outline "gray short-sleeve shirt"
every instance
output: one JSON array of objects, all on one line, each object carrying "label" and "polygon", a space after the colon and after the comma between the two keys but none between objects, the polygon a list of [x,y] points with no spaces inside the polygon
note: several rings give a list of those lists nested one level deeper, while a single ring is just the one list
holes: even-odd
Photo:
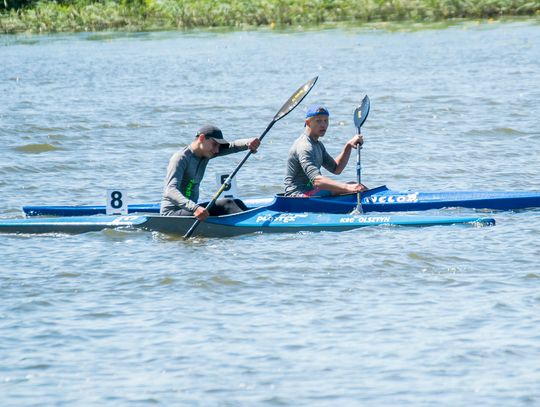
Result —
[{"label": "gray short-sleeve shirt", "polygon": [[321,175],[320,168],[323,167],[330,172],[334,173],[337,167],[335,160],[329,155],[322,142],[313,139],[304,133],[295,141],[289,151],[287,163],[287,171],[285,179],[285,195],[290,196],[303,194],[313,189],[313,183],[316,177]]}]

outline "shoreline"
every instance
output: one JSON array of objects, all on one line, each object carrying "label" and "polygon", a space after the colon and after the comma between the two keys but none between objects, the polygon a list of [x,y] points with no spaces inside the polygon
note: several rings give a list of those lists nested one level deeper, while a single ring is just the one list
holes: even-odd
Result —
[{"label": "shoreline", "polygon": [[393,23],[424,24],[451,22],[455,20],[493,20],[519,18],[540,18],[540,1],[517,0],[511,3],[501,0],[495,0],[489,3],[457,1],[451,3],[446,0],[427,1],[394,0],[384,3],[364,0],[360,3],[349,0],[340,0],[308,6],[301,0],[292,0],[286,4],[279,0],[246,2],[229,0],[215,3],[209,1],[187,0],[180,2],[176,0],[140,0],[129,4],[110,1],[100,2],[80,1],[75,4],[65,4],[38,2],[32,7],[15,10],[0,9],[0,32],[4,34],[39,33],[99,32],[104,31],[133,32],[199,29],[252,29],[256,28],[285,29],[297,26],[315,27],[336,24],[356,25]]}]

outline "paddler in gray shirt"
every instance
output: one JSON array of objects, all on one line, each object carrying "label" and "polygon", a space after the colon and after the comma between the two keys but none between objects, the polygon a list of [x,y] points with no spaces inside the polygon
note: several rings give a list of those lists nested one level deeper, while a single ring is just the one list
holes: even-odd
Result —
[{"label": "paddler in gray shirt", "polygon": [[329,111],[322,105],[313,105],[307,110],[305,121],[305,131],[293,144],[289,151],[285,181],[285,195],[302,197],[335,195],[362,192],[368,189],[362,184],[340,182],[322,175],[320,170],[322,166],[330,172],[337,175],[341,173],[347,165],[352,150],[363,144],[363,137],[358,133],[346,143],[342,151],[335,159],[330,156],[323,144],[319,139],[325,135],[329,124]]},{"label": "paddler in gray shirt", "polygon": [[174,154],[171,158],[168,165],[160,211],[160,215],[171,216],[195,216],[198,220],[203,221],[210,215],[214,216],[242,211],[247,209],[239,199],[219,199],[211,209],[210,214],[203,205],[198,203],[199,193],[199,187],[204,175],[209,160],[217,156],[221,156],[249,149],[255,153],[261,142],[258,138],[248,139],[242,139],[231,142],[226,141],[220,129],[212,125],[205,125],[199,129],[193,142],[182,150]]}]

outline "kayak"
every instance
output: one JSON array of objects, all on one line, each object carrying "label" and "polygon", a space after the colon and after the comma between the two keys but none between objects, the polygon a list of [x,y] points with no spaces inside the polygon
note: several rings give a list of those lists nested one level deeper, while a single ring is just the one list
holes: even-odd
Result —
[{"label": "kayak", "polygon": [[[363,212],[385,212],[418,211],[435,209],[459,207],[475,209],[506,210],[514,210],[540,207],[540,192],[493,192],[471,191],[427,192],[410,190],[404,191],[396,191],[388,189],[385,185],[367,191],[362,194],[361,201]],[[288,212],[314,212],[343,214],[349,213],[355,209],[357,204],[357,198],[356,194],[328,197],[297,198],[280,196],[269,198],[260,198],[242,199],[250,209],[269,205],[276,199],[281,200],[281,207]],[[75,205],[71,206],[23,206],[23,212],[28,216],[46,215],[51,216],[84,216],[100,214],[105,214],[106,210],[105,206],[99,205]],[[128,205],[128,213],[159,213],[159,202],[158,203],[140,204]]]},{"label": "kayak", "polygon": [[[206,237],[228,237],[257,232],[270,233],[294,233],[303,231],[312,232],[332,231],[337,232],[372,226],[411,226],[415,227],[464,224],[486,226],[495,225],[494,218],[474,216],[469,217],[408,215],[400,216],[384,214],[369,215],[361,214],[341,214],[306,212],[289,212],[284,210],[279,200],[275,200],[271,205],[255,208],[242,212],[229,215],[210,217],[196,228],[194,235]],[[74,234],[90,232],[106,229],[139,229],[183,236],[194,223],[194,216],[164,216],[149,214],[147,215],[50,217],[46,218],[6,219],[0,220],[0,233],[61,233]]]}]

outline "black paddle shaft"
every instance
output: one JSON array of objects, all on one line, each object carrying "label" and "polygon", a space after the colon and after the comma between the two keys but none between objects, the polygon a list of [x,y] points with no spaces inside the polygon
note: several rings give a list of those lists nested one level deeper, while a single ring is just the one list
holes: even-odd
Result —
[{"label": "black paddle shaft", "polygon": [[[265,130],[258,139],[261,141],[277,121],[284,117],[300,104],[302,100],[306,97],[317,81],[318,77],[314,77],[299,88],[297,90],[287,101],[276,114]],[[250,149],[245,156],[230,175],[227,178],[213,197],[206,207],[208,211],[212,208],[219,197],[231,184],[233,178],[244,164],[252,153]],[[201,221],[197,218],[191,227],[184,236],[185,239],[190,238]]]},{"label": "black paddle shaft", "polygon": [[[355,109],[354,116],[354,123],[356,127],[359,134],[361,133],[361,128],[367,117],[369,113],[370,109],[370,98],[366,95],[363,99],[360,106]],[[357,181],[360,185],[361,181],[361,166],[360,151],[362,147],[359,145],[357,148]]]},{"label": "black paddle shaft", "polygon": [[[366,95],[363,99],[360,106],[357,107],[354,112],[353,119],[359,135],[361,133],[361,128],[367,117],[369,113],[370,107],[370,98]],[[357,183],[361,185],[361,145],[357,145],[357,161],[356,165],[357,179]],[[361,204],[361,196],[359,192],[357,194],[357,206],[353,212],[357,213],[361,213],[363,212]]]}]

